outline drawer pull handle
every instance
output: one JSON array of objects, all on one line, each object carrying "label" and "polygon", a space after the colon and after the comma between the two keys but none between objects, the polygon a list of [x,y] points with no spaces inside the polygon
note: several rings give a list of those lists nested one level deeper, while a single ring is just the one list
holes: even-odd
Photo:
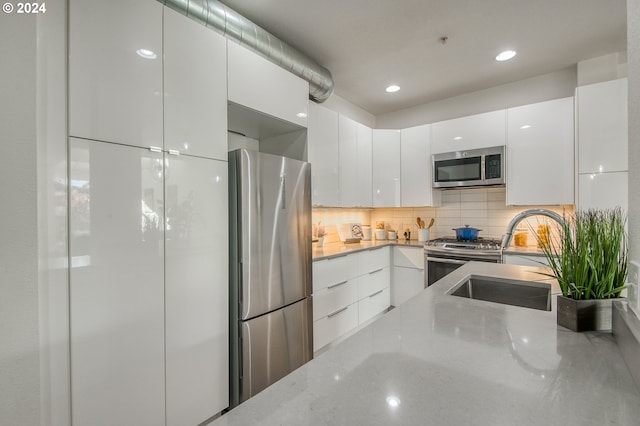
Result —
[{"label": "drawer pull handle", "polygon": [[380,290],[368,296],[370,298],[374,297],[379,294],[383,292],[385,290],[383,289],[381,290]]},{"label": "drawer pull handle", "polygon": [[328,286],[327,288],[330,289],[346,284],[349,281],[341,281],[343,282],[336,283]]},{"label": "drawer pull handle", "polygon": [[337,310],[329,314],[328,313],[328,318],[330,318],[339,314],[342,312],[346,311],[348,308],[348,306]]},{"label": "drawer pull handle", "polygon": [[369,272],[370,275],[373,274],[383,271],[384,268],[379,268],[379,269]]}]

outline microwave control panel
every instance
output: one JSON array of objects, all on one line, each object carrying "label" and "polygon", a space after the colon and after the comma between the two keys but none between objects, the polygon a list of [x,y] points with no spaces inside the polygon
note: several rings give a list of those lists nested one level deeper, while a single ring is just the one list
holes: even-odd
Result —
[{"label": "microwave control panel", "polygon": [[501,178],[501,154],[495,154],[493,155],[487,155],[485,158],[485,178],[490,179]]}]

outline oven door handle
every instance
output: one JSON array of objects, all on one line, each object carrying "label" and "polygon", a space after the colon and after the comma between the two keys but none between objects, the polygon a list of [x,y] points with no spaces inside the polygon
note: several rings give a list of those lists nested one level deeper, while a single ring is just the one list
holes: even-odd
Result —
[{"label": "oven door handle", "polygon": [[468,261],[454,259],[450,259],[435,257],[426,257],[426,259],[429,263],[429,261],[441,263],[457,264],[462,265],[467,263]]}]

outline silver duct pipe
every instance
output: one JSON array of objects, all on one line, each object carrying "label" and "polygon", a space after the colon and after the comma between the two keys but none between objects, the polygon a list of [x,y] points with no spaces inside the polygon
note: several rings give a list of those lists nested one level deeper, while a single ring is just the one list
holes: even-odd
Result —
[{"label": "silver duct pipe", "polygon": [[328,99],[333,91],[334,85],[330,71],[318,64],[310,58],[287,44],[220,2],[215,0],[158,0],[159,2],[184,15],[220,33],[226,37],[236,41],[279,66],[309,82],[310,90],[310,99],[320,103]]}]

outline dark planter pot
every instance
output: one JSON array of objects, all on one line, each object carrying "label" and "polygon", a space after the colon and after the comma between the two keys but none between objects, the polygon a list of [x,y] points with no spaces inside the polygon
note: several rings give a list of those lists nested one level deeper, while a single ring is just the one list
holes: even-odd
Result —
[{"label": "dark planter pot", "polygon": [[589,331],[611,331],[612,327],[612,302],[619,299],[574,300],[558,294],[557,299],[557,324],[576,332]]}]

